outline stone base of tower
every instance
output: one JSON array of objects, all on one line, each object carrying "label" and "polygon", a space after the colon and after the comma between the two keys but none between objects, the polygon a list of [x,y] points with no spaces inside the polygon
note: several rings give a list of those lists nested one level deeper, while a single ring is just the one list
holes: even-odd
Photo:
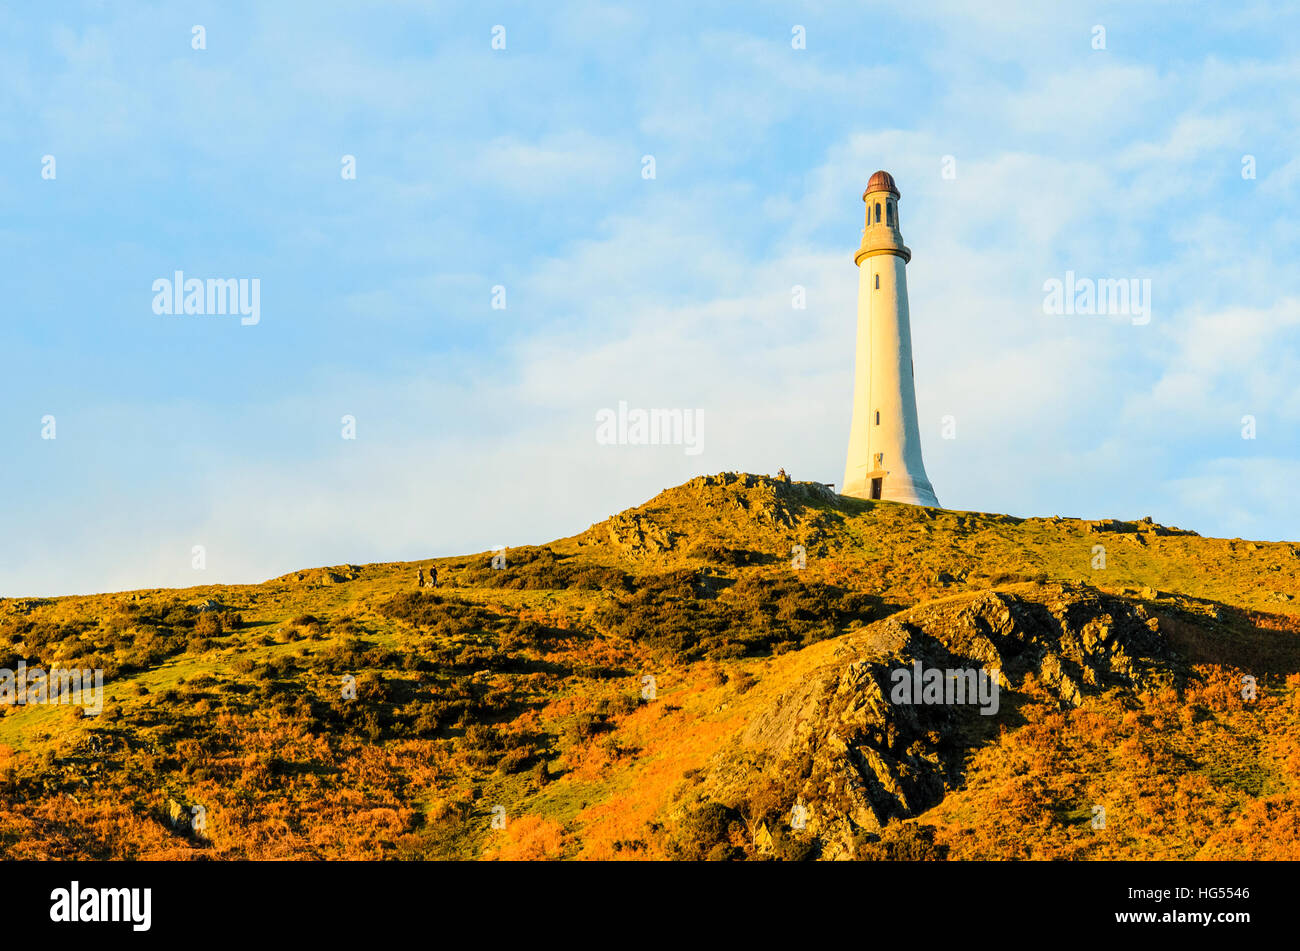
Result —
[{"label": "stone base of tower", "polygon": [[941,506],[929,482],[916,482],[910,479],[885,476],[881,481],[879,495],[874,494],[873,479],[868,479],[847,483],[841,495],[869,500],[876,499],[940,508]]}]

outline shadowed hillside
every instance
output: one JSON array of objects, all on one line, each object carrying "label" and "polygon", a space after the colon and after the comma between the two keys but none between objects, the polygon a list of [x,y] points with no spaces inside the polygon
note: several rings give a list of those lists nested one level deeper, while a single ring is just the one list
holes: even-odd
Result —
[{"label": "shadowed hillside", "polygon": [[[56,704],[0,705],[0,853],[9,858],[818,858],[1300,858],[1300,545],[1205,538],[1146,520],[1024,519],[847,499],[818,484],[730,473],[694,479],[564,540],[506,551],[412,563],[310,568],[263,583],[50,599],[0,599],[0,666],[102,668],[106,679],[103,710]],[[897,701],[897,672],[916,668],[993,677],[997,703]],[[433,567],[439,586],[417,589],[416,573]]]}]

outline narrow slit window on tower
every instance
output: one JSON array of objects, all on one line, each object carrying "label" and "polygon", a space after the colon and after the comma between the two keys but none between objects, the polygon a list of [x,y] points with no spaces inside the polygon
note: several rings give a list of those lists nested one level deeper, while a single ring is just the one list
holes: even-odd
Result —
[{"label": "narrow slit window on tower", "polygon": [[875,278],[875,289],[879,289],[880,285],[880,275],[876,273]]},{"label": "narrow slit window on tower", "polygon": [[875,413],[875,424],[878,425],[880,424],[880,412],[877,410]]},{"label": "narrow slit window on tower", "polygon": [[893,226],[894,222],[894,211],[892,201],[886,205],[886,219],[888,225]]},{"label": "narrow slit window on tower", "polygon": [[881,206],[878,201],[875,205],[875,222],[878,224],[881,220]]}]

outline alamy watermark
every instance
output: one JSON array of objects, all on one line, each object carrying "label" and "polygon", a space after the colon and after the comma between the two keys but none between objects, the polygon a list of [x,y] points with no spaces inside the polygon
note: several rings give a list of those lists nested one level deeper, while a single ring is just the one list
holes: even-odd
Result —
[{"label": "alamy watermark", "polygon": [[50,894],[51,905],[49,916],[51,921],[57,923],[90,922],[95,923],[127,922],[135,932],[149,931],[151,926],[151,887],[91,888],[82,888],[78,880],[73,880],[68,888],[54,888]]},{"label": "alamy watermark", "polygon": [[897,668],[891,671],[892,688],[890,696],[891,702],[897,705],[939,705],[978,704],[982,715],[995,715],[999,705],[999,671],[974,668],[948,669],[931,667],[926,670],[918,659],[908,668]]},{"label": "alamy watermark", "polygon": [[628,402],[620,400],[617,409],[603,408],[596,412],[596,442],[600,445],[682,445],[687,456],[695,456],[702,452],[702,423],[703,411],[699,409],[629,409]]},{"label": "alamy watermark", "polygon": [[1130,316],[1133,325],[1145,325],[1151,321],[1151,280],[1147,278],[1108,279],[1076,278],[1074,270],[1066,270],[1064,281],[1052,277],[1043,283],[1043,313],[1051,315]]},{"label": "alamy watermark", "polygon": [[103,669],[65,669],[54,667],[48,671],[38,667],[28,668],[25,661],[19,660],[16,669],[0,668],[0,704],[13,705],[46,704],[64,704],[80,706],[90,715],[97,715],[103,710]]},{"label": "alamy watermark", "polygon": [[162,278],[154,280],[152,287],[154,294],[152,305],[153,313],[158,315],[199,316],[240,315],[242,325],[248,326],[260,323],[260,278],[225,279],[209,278],[205,281],[197,278],[185,278],[182,271],[175,271],[172,279]]}]

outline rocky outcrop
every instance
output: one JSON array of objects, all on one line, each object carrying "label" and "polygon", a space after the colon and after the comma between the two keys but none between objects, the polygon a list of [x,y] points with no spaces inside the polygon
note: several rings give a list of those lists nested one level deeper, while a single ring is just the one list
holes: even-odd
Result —
[{"label": "rocky outcrop", "polygon": [[608,546],[630,559],[689,549],[690,543],[706,539],[720,544],[740,541],[762,544],[784,557],[791,539],[810,545],[823,541],[843,521],[846,502],[827,484],[725,471],[716,475],[700,476],[661,494],[642,506],[619,514],[594,525],[577,538],[579,546]]},{"label": "rocky outcrop", "polygon": [[[828,858],[849,854],[860,835],[876,832],[892,820],[915,816],[937,804],[949,789],[961,784],[969,751],[989,739],[1024,699],[1017,693],[1031,674],[1065,706],[1079,706],[1087,696],[1113,687],[1142,688],[1181,681],[1186,670],[1161,633],[1159,623],[1143,605],[1080,584],[1023,585],[1014,590],[986,591],[929,602],[872,624],[846,642],[840,658],[784,697],[749,725],[742,741],[784,761],[811,764],[799,794],[809,808],[809,829],[819,837]],[[926,691],[910,692],[928,670]]]},{"label": "rocky outcrop", "polygon": [[603,523],[606,537],[610,545],[624,555],[633,556],[658,553],[671,550],[676,546],[677,533],[666,530],[646,516],[629,513],[623,513]]},{"label": "rocky outcrop", "polygon": [[357,566],[351,565],[315,568],[290,573],[272,580],[279,583],[293,583],[309,585],[327,585],[340,584],[354,580],[358,577],[361,569]]},{"label": "rocky outcrop", "polygon": [[1081,523],[1089,534],[1116,533],[1120,534],[1145,533],[1159,537],[1178,536],[1197,536],[1196,532],[1171,526],[1164,526],[1154,522],[1150,515],[1133,522],[1112,519],[1086,520]]}]

